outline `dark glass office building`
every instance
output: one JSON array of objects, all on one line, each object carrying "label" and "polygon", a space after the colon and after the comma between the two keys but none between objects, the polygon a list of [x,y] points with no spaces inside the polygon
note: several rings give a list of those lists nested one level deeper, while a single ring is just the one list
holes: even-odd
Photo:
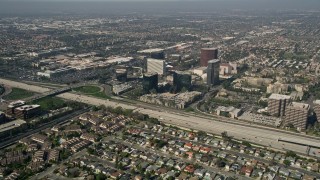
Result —
[{"label": "dark glass office building", "polygon": [[142,85],[143,83],[143,89],[144,93],[151,93],[149,92],[153,89],[158,90],[158,74],[156,73],[147,73],[143,75],[143,80]]},{"label": "dark glass office building", "polygon": [[187,88],[185,89],[189,90],[191,86],[191,74],[186,72],[177,71],[173,73],[173,84],[175,88],[176,91],[180,91],[184,88]]},{"label": "dark glass office building", "polygon": [[211,86],[218,85],[219,83],[219,72],[220,64],[220,60],[216,59],[208,61],[207,74],[207,85]]}]

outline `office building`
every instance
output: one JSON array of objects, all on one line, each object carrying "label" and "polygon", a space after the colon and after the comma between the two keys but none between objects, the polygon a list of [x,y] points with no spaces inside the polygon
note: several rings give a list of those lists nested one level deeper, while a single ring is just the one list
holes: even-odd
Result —
[{"label": "office building", "polygon": [[202,48],[201,50],[200,61],[200,65],[202,66],[206,66],[204,67],[208,66],[208,61],[212,60],[213,59],[218,59],[218,49],[214,48]]},{"label": "office building", "polygon": [[273,94],[269,97],[268,102],[268,111],[270,115],[278,117],[281,117],[285,115],[285,112],[286,108],[291,101],[291,97],[286,95],[277,94]]},{"label": "office building", "polygon": [[156,59],[150,58],[148,58],[147,61],[147,72],[150,73],[156,73],[160,75],[164,75],[166,71],[165,61],[163,60]]},{"label": "office building", "polygon": [[178,92],[182,90],[184,87],[187,90],[189,90],[191,86],[191,74],[187,72],[177,71],[173,73],[173,85],[176,91]]},{"label": "office building", "polygon": [[25,120],[33,117],[39,114],[41,110],[40,107],[40,105],[25,105],[15,108],[14,113],[16,118],[24,119]]},{"label": "office building", "polygon": [[233,63],[221,63],[220,66],[220,75],[224,75],[237,74],[237,64]]},{"label": "office building", "polygon": [[25,105],[25,101],[18,100],[18,101],[11,102],[8,106],[6,110],[6,114],[9,115],[14,115],[15,113],[15,109],[21,106]]},{"label": "office building", "polygon": [[212,60],[211,59],[208,63],[207,72],[207,84],[208,86],[217,85],[219,84],[219,72],[220,64],[220,60],[216,59]]},{"label": "office building", "polygon": [[150,57],[156,59],[165,59],[165,55],[163,51],[159,51],[161,52],[154,52],[150,54]]},{"label": "office building", "polygon": [[143,92],[148,94],[153,89],[158,90],[158,74],[156,73],[147,73],[143,75],[143,83],[142,81],[143,88]]},{"label": "office building", "polygon": [[315,102],[314,100],[314,108],[313,106],[315,114],[318,122],[320,122],[320,100],[316,100]]},{"label": "office building", "polygon": [[200,67],[195,69],[194,68],[193,73],[199,76],[201,76],[205,74],[206,74],[207,67]]},{"label": "office building", "polygon": [[0,124],[4,123],[6,121],[6,117],[4,112],[0,111]]},{"label": "office building", "polygon": [[115,72],[116,79],[121,82],[126,82],[127,80],[127,70],[125,69],[116,69]]},{"label": "office building", "polygon": [[307,125],[307,120],[310,108],[310,105],[308,104],[295,102],[291,102],[286,108],[285,115],[285,121],[286,125],[291,124],[296,128],[299,130],[305,130]]},{"label": "office building", "polygon": [[144,55],[148,58],[159,59],[165,59],[165,56],[164,49],[156,48],[154,49],[147,49],[139,51],[137,52],[140,54]]}]

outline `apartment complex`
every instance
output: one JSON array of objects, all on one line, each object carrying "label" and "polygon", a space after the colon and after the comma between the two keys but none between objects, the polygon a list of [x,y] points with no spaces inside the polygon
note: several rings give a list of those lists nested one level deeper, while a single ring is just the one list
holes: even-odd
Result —
[{"label": "apartment complex", "polygon": [[308,115],[310,109],[310,105],[309,104],[294,102],[292,102],[287,106],[286,111],[285,120],[286,124],[291,124],[299,130],[305,130],[307,125],[307,121]]},{"label": "apartment complex", "polygon": [[268,102],[268,111],[270,115],[278,117],[284,116],[285,114],[286,107],[290,104],[291,101],[291,97],[286,95],[277,94],[273,94],[269,97]]}]

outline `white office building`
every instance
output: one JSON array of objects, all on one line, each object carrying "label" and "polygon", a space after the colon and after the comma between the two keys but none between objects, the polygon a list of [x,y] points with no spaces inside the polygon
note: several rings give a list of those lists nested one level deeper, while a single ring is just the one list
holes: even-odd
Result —
[{"label": "white office building", "polygon": [[160,75],[164,75],[166,71],[165,61],[163,60],[148,58],[147,61],[147,72],[150,73],[158,73]]}]

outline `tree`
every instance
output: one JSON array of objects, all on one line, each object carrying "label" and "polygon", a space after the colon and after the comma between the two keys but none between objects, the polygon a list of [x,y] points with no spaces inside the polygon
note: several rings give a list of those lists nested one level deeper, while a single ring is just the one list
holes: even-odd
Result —
[{"label": "tree", "polygon": [[103,174],[100,173],[95,176],[95,180],[105,180],[108,178]]},{"label": "tree", "polygon": [[216,164],[219,168],[224,167],[225,167],[226,163],[220,158],[218,158],[216,162]]},{"label": "tree", "polygon": [[207,133],[203,131],[198,131],[197,135],[198,133],[198,136],[203,137],[207,136]]},{"label": "tree", "polygon": [[293,158],[297,157],[296,153],[292,151],[287,151],[286,153],[286,157],[295,157]]},{"label": "tree", "polygon": [[251,144],[250,143],[246,141],[242,141],[242,144],[248,147],[251,147]]},{"label": "tree", "polygon": [[291,165],[291,162],[289,160],[285,160],[283,161],[284,165],[289,166]]},{"label": "tree", "polygon": [[265,157],[265,154],[262,152],[260,152],[259,155],[261,157]]},{"label": "tree", "polygon": [[233,138],[227,134],[227,131],[225,131],[221,133],[222,138],[225,140],[229,141]]}]

